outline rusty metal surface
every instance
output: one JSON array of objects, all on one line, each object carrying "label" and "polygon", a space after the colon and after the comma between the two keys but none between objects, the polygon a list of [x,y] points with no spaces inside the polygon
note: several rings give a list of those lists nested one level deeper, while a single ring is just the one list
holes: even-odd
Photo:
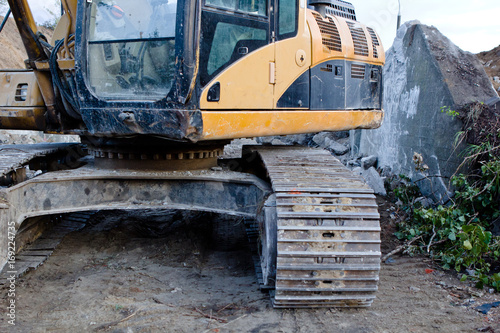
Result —
[{"label": "rusty metal surface", "polygon": [[252,149],[259,153],[269,174],[276,197],[277,227],[277,252],[275,286],[272,296],[274,307],[298,307],[302,308],[315,307],[369,307],[375,298],[380,267],[380,237],[379,216],[373,192],[360,178],[355,176],[327,151],[307,148],[289,147],[259,147]]},{"label": "rusty metal surface", "polygon": [[139,150],[134,150],[130,148],[128,150],[105,149],[94,147],[89,147],[89,154],[93,156],[97,167],[107,169],[161,170],[165,171],[196,170],[209,169],[217,166],[217,161],[219,157],[223,155],[223,146],[216,146],[212,147],[200,147],[196,149],[168,149],[149,151],[143,148]]},{"label": "rusty metal surface", "polygon": [[75,154],[81,157],[78,143],[49,143],[45,144],[39,144],[33,145],[29,144],[11,145],[0,145],[0,185],[9,185],[25,179],[19,179],[18,173],[24,171],[24,167],[29,164],[29,162],[37,158],[58,154]]},{"label": "rusty metal surface", "polygon": [[[8,244],[7,225],[14,223],[16,231],[20,230],[27,219],[34,217],[100,210],[115,210],[173,209],[203,211],[221,213],[254,219],[259,205],[271,192],[269,185],[253,175],[227,171],[162,171],[106,170],[95,167],[90,158],[87,165],[80,168],[46,173],[8,188],[0,188],[0,244]],[[7,261],[7,246],[0,248],[0,269]]]}]

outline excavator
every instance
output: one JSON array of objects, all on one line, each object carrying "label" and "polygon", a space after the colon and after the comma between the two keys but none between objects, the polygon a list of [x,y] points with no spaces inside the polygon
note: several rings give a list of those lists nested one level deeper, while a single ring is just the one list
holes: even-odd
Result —
[{"label": "excavator", "polygon": [[0,129],[40,131],[53,134],[79,135],[81,142],[0,146],[0,269],[15,271],[35,266],[50,254],[57,239],[83,223],[87,212],[114,210],[176,209],[226,214],[244,219],[260,285],[269,295],[275,308],[368,307],[375,300],[380,270],[380,236],[379,215],[373,191],[326,150],[293,146],[245,146],[241,158],[222,158],[224,146],[234,139],[377,128],[383,120],[382,99],[382,69],[385,54],[378,33],[357,21],[354,5],[342,0],[169,0],[61,0],[61,16],[50,41],[38,30],[27,0],[7,0],[28,56],[23,70],[0,70]]}]

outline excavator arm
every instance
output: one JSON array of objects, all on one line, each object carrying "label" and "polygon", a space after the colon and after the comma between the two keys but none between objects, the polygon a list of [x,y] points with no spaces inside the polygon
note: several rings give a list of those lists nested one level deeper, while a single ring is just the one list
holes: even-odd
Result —
[{"label": "excavator arm", "polygon": [[[31,76],[34,76],[30,83],[35,83],[38,87],[46,111],[44,113],[36,112],[26,112],[26,110],[19,112],[9,113],[9,121],[3,121],[3,125],[11,123],[13,128],[20,129],[34,129],[46,131],[61,132],[61,115],[64,115],[63,104],[58,92],[55,90],[49,61],[53,47],[48,42],[43,34],[38,31],[31,9],[27,0],[7,0],[17,26],[28,57],[25,62],[27,69],[32,71]],[[64,39],[64,49],[66,55],[70,54],[68,44],[69,36],[74,33],[75,29],[76,8],[77,0],[62,0],[62,4],[64,9],[64,14],[60,20],[60,24],[54,34],[56,38]],[[31,77],[28,73],[16,74],[22,77],[23,82]],[[74,62],[70,62],[70,68],[67,69],[74,69]],[[31,91],[36,90],[36,87],[30,87]],[[30,105],[29,101],[23,101]],[[17,121],[12,121],[14,117]]]},{"label": "excavator arm", "polygon": [[36,68],[35,62],[40,61],[49,60],[40,42],[40,38],[38,35],[38,30],[29,5],[27,0],[8,0],[9,5],[19,31],[27,53],[28,57],[27,63],[33,68]]},{"label": "excavator arm", "polygon": [[[46,124],[54,126],[60,123],[56,114],[56,103],[54,90],[52,86],[52,80],[50,74],[46,69],[48,64],[48,57],[42,45],[41,35],[39,33],[27,0],[8,0],[9,5],[13,15],[28,56],[26,63],[27,67],[32,69],[39,87],[47,111],[45,118]],[[45,70],[39,70],[38,67],[44,68]],[[34,123],[42,122],[39,120]]]}]

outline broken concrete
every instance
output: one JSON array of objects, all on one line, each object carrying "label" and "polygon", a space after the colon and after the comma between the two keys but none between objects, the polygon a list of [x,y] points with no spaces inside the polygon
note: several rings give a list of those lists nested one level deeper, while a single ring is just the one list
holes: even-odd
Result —
[{"label": "broken concrete", "polygon": [[383,195],[387,195],[384,185],[384,181],[377,171],[374,167],[370,167],[369,169],[363,169],[362,167],[358,167],[353,169],[353,173],[361,175],[367,184],[374,190],[375,194]]},{"label": "broken concrete", "polygon": [[372,156],[365,157],[361,159],[361,165],[364,169],[368,169],[371,167],[376,167],[377,162],[378,160],[377,156],[371,155]]},{"label": "broken concrete", "polygon": [[[496,94],[481,64],[475,55],[461,50],[435,28],[423,25],[416,21],[405,23],[399,30],[392,48],[387,51],[384,72],[384,99],[385,119],[381,129],[358,132],[351,136],[352,149],[356,151],[359,147],[359,155],[378,155],[378,168],[390,167],[395,174],[403,173],[413,178],[416,174],[412,159],[414,152],[422,153],[425,163],[430,166],[428,173],[430,177],[439,176],[450,177],[456,171],[462,160],[459,154],[463,147],[455,148],[454,143],[455,136],[462,128],[462,122],[446,112],[441,112],[441,108],[456,110],[461,106],[472,101],[486,101]],[[436,199],[445,197],[447,192],[436,195],[433,190]]]},{"label": "broken concrete", "polygon": [[486,100],[486,104],[492,108],[494,110],[500,110],[500,97],[493,97],[487,101]]}]

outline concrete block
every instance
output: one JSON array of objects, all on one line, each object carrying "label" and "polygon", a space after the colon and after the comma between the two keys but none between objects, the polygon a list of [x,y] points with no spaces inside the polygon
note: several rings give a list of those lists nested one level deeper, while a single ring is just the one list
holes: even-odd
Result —
[{"label": "concrete block", "polygon": [[[395,174],[404,174],[412,178],[416,173],[412,159],[415,152],[422,154],[424,163],[429,165],[428,175],[433,176],[442,175],[449,178],[454,173],[464,158],[459,155],[465,146],[454,147],[455,134],[463,128],[460,120],[441,111],[441,107],[445,106],[455,110],[472,101],[480,101],[484,102],[493,96],[497,96],[483,67],[475,55],[461,50],[435,28],[423,25],[416,21],[404,23],[399,30],[392,47],[386,52],[386,64],[384,68],[384,104],[385,116],[383,125],[377,130],[362,130],[360,140],[354,140],[353,144],[359,143],[359,155],[378,155],[378,168],[390,167]],[[443,192],[439,195],[432,191],[438,201],[448,195],[444,187],[440,187]]]},{"label": "concrete block", "polygon": [[376,167],[377,161],[378,160],[377,156],[373,155],[370,155],[370,156],[362,158],[361,161],[361,165],[364,169],[368,169],[371,167]]}]

